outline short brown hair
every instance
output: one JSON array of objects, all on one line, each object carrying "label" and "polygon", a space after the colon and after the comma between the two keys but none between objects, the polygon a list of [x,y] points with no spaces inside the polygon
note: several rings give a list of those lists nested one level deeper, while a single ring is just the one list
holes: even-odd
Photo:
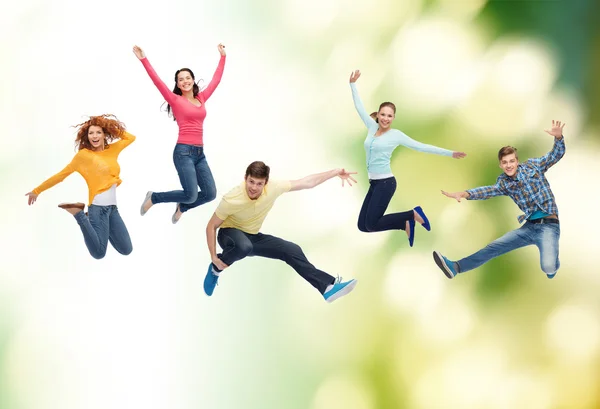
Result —
[{"label": "short brown hair", "polygon": [[247,167],[245,177],[246,178],[249,176],[258,179],[264,179],[268,182],[269,177],[270,169],[264,162],[260,161],[253,162]]},{"label": "short brown hair", "polygon": [[516,158],[518,159],[518,156],[517,149],[511,146],[506,146],[502,148],[501,148],[498,153],[498,160],[501,161],[503,157],[510,155],[514,153]]}]

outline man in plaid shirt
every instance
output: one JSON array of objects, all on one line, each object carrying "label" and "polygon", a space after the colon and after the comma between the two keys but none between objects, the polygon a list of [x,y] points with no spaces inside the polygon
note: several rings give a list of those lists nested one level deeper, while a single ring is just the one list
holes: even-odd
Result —
[{"label": "man in plaid shirt", "polygon": [[518,217],[519,223],[526,221],[521,227],[506,234],[472,255],[457,261],[450,260],[437,251],[433,252],[434,261],[445,274],[450,279],[461,273],[477,268],[493,258],[522,247],[535,244],[539,248],[541,268],[549,279],[554,277],[560,265],[559,258],[559,246],[560,228],[556,203],[549,184],[544,173],[562,158],[565,152],[565,145],[562,131],[565,123],[552,120],[552,129],[544,131],[555,137],[552,150],[542,157],[530,159],[523,163],[518,163],[517,149],[510,146],[503,147],[498,153],[499,165],[504,173],[498,177],[495,185],[475,188],[461,192],[452,193],[442,192],[445,196],[456,199],[459,203],[461,199],[474,200],[484,200],[495,196],[506,195],[512,198],[524,214]]}]

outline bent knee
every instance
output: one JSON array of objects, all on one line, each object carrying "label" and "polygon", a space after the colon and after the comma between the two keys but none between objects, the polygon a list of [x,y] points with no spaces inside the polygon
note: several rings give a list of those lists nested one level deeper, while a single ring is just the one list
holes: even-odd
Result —
[{"label": "bent knee", "polygon": [[554,278],[558,270],[558,266],[556,264],[552,263],[542,263],[541,266],[542,271],[546,274],[549,279]]},{"label": "bent knee", "polygon": [[104,258],[106,254],[106,250],[102,252],[91,251],[90,253],[93,258],[99,260]]},{"label": "bent knee", "polygon": [[189,204],[193,203],[197,200],[198,196],[198,191],[192,190],[194,191],[184,191],[185,195],[184,201],[183,199],[181,202],[182,203]]},{"label": "bent knee", "polygon": [[124,255],[126,256],[131,254],[133,250],[133,248],[134,247],[130,246],[124,249],[118,250],[120,254]]}]

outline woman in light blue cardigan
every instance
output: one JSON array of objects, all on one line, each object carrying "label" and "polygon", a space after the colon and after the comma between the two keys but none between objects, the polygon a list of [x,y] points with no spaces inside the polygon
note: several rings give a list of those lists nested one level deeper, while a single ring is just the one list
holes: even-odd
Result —
[{"label": "woman in light blue cardigan", "polygon": [[415,220],[421,224],[426,230],[430,230],[430,224],[420,205],[409,211],[384,215],[396,189],[396,180],[391,171],[390,161],[393,151],[400,145],[422,152],[452,157],[459,160],[467,155],[462,152],[455,152],[415,141],[399,130],[390,128],[395,116],[396,109],[394,104],[390,102],[383,102],[380,106],[378,111],[369,115],[366,111],[356,89],[356,81],[361,75],[359,70],[352,72],[350,79],[350,84],[355,108],[368,130],[367,136],[364,143],[370,187],[359,214],[358,229],[364,232],[374,232],[390,230],[406,230],[411,248],[414,242]]}]

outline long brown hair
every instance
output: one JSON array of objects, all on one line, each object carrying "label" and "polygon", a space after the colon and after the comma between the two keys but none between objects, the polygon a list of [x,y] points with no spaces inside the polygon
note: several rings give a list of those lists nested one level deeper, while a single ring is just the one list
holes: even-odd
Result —
[{"label": "long brown hair", "polygon": [[90,116],[88,120],[72,127],[79,128],[76,136],[75,143],[79,150],[86,149],[93,150],[88,138],[88,131],[91,126],[96,126],[101,127],[105,135],[104,146],[105,149],[109,147],[109,143],[116,139],[119,139],[125,131],[125,125],[117,119],[116,115],[108,114],[104,114],[99,116]]}]

